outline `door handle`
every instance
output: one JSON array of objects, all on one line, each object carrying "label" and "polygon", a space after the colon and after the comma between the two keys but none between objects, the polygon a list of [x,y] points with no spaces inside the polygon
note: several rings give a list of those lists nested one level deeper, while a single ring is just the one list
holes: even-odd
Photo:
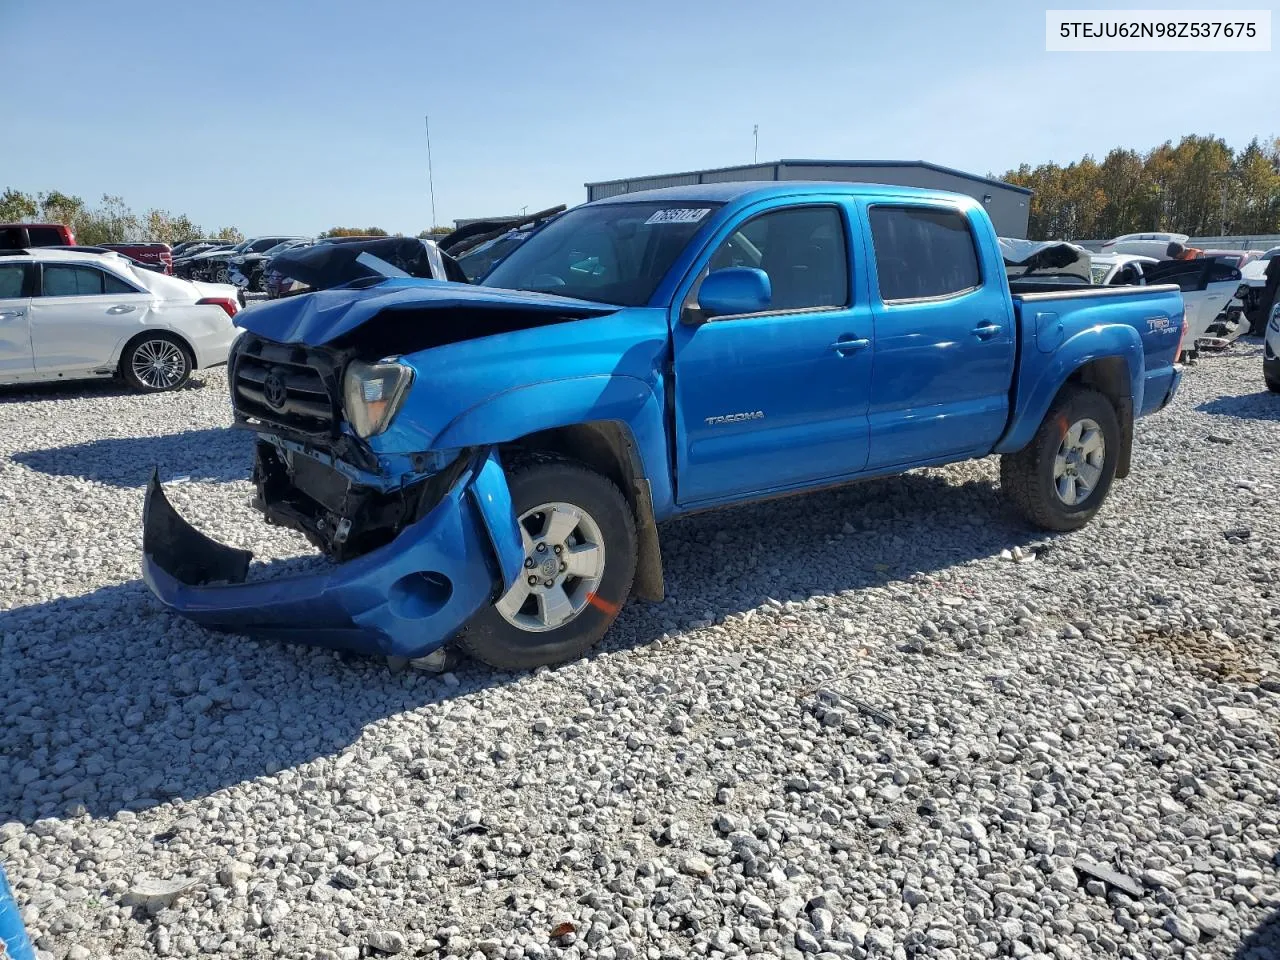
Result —
[{"label": "door handle", "polygon": [[136,309],[134,305],[126,304],[111,306],[106,312],[109,315],[117,315],[126,314],[132,312]]},{"label": "door handle", "polygon": [[831,348],[841,356],[846,356],[866,348],[870,346],[870,340],[865,338],[857,339],[843,336],[831,344]]},{"label": "door handle", "polygon": [[999,334],[1003,329],[1002,325],[993,323],[989,321],[984,321],[975,327],[972,331],[974,335],[983,340],[988,340]]},{"label": "door handle", "polygon": [[9,311],[0,311],[0,319],[10,319],[19,318],[25,315],[25,310],[11,310]]}]

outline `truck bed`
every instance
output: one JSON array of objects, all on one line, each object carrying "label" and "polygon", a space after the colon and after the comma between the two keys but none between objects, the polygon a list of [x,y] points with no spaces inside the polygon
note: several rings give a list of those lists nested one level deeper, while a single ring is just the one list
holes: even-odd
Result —
[{"label": "truck bed", "polygon": [[1177,285],[1115,287],[1011,281],[1010,285],[1019,334],[1017,372],[1014,383],[1011,409],[1023,411],[1024,416],[1011,427],[997,449],[999,453],[1019,449],[1027,443],[1062,382],[1074,369],[1101,358],[1116,366],[1113,375],[1126,378],[1136,417],[1163,407],[1175,383],[1176,363],[1183,332],[1184,305]]}]

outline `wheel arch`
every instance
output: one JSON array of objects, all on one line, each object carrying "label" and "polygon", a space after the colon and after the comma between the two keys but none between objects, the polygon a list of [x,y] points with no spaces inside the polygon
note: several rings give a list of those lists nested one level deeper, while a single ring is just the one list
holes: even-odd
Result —
[{"label": "wheel arch", "polygon": [[633,589],[634,596],[658,603],[665,597],[665,590],[660,547],[651,488],[634,434],[626,422],[614,420],[597,420],[534,431],[503,445],[503,452],[513,454],[525,451],[538,451],[557,454],[580,462],[611,480],[624,494],[635,517],[637,540],[637,565]]},{"label": "wheel arch", "polygon": [[198,370],[198,355],[191,341],[179,332],[167,327],[148,327],[124,339],[118,346],[114,365],[118,374],[123,374],[123,367],[127,354],[134,344],[146,337],[158,334],[163,334],[179,342],[186,351],[190,362],[190,371]]},{"label": "wheel arch", "polygon": [[1022,449],[1031,441],[1047,413],[1067,387],[1083,385],[1102,393],[1113,404],[1120,422],[1122,439],[1116,476],[1122,478],[1129,475],[1135,412],[1142,408],[1145,356],[1142,341],[1136,329],[1127,325],[1114,324],[1092,328],[1077,334],[1058,347],[1033,383],[1019,385],[1015,409],[1019,411],[994,451],[998,453],[1011,453]]}]

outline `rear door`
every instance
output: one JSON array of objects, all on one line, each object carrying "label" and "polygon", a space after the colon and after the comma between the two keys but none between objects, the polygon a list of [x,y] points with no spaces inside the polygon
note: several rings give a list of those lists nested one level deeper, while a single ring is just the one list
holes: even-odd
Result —
[{"label": "rear door", "polygon": [[1016,348],[1015,322],[1002,262],[983,254],[973,214],[945,202],[910,199],[875,202],[866,205],[875,319],[874,369],[869,411],[870,437],[869,470],[990,451],[1006,427]]},{"label": "rear door", "polygon": [[42,281],[30,306],[31,334],[35,365],[38,372],[73,374],[101,369],[110,364],[117,346],[131,333],[141,329],[152,299],[151,295],[111,273],[89,264],[63,263],[45,263],[40,265]]},{"label": "rear door", "polygon": [[29,315],[31,278],[34,272],[31,262],[20,262],[6,258],[0,260],[0,379],[10,376],[29,375],[34,372]]},{"label": "rear door", "polygon": [[684,505],[750,495],[859,472],[867,458],[867,407],[871,376],[871,318],[864,284],[859,290],[852,265],[862,254],[858,230],[850,230],[850,209],[840,200],[794,204],[769,203],[753,208],[717,234],[676,306],[695,308],[701,279],[711,271],[737,266],[762,269],[770,278],[773,302],[765,312],[721,317],[690,325],[673,316],[677,439],[677,501]]},{"label": "rear door", "polygon": [[1148,285],[1173,283],[1178,285],[1184,301],[1188,331],[1185,343],[1186,349],[1194,349],[1197,339],[1205,336],[1209,326],[1222,309],[1238,284],[1210,284],[1211,273],[1215,262],[1207,259],[1191,259],[1187,260],[1170,260],[1144,266],[1144,275]]}]

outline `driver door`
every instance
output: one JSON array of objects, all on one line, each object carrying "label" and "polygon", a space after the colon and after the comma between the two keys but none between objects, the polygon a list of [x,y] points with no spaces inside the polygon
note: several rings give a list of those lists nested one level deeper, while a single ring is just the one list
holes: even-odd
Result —
[{"label": "driver door", "polygon": [[34,268],[30,262],[0,261],[0,379],[9,376],[28,375],[34,372],[30,331],[30,314],[29,280]]},{"label": "driver door", "polygon": [[873,325],[866,294],[852,267],[860,252],[858,235],[849,230],[850,211],[840,202],[777,205],[746,216],[720,233],[695,277],[726,267],[745,266],[763,270],[770,278],[772,302],[765,312],[705,319],[696,312],[698,281],[688,290],[673,321],[677,442],[677,501],[683,506],[766,493],[859,472],[867,462]]}]

